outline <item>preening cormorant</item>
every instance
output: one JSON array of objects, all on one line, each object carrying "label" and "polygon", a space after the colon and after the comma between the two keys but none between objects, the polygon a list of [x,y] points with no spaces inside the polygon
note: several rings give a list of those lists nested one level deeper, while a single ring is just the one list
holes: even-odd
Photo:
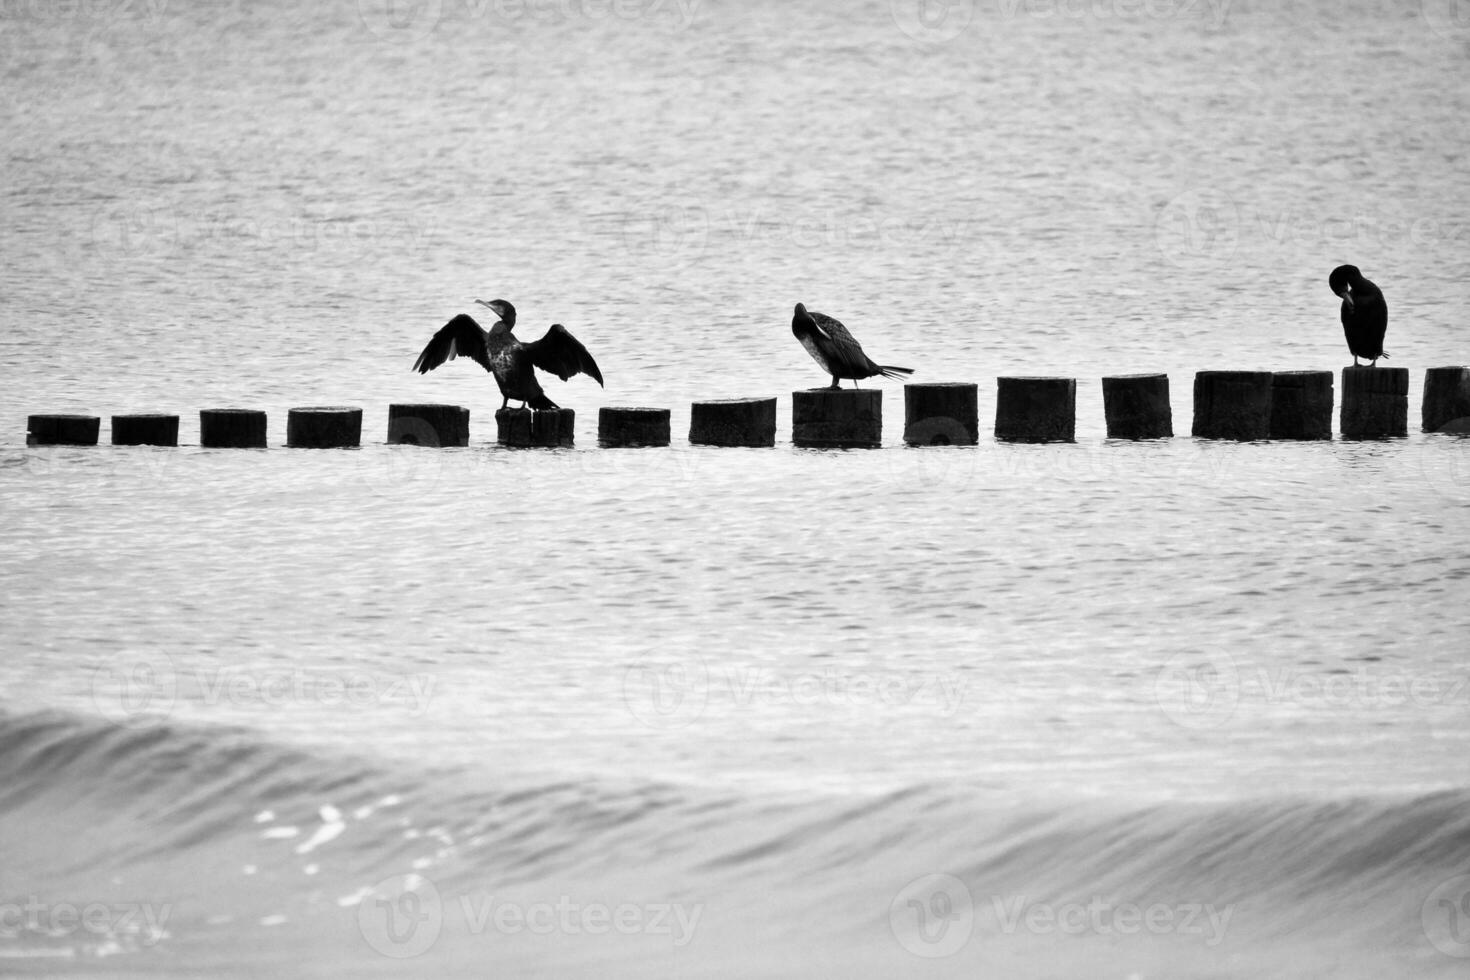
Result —
[{"label": "preening cormorant", "polygon": [[795,309],[792,324],[792,332],[822,369],[832,376],[831,388],[839,388],[839,379],[852,379],[856,388],[856,380],[880,375],[893,379],[902,379],[913,373],[913,369],[879,365],[868,358],[859,344],[838,320],[818,312],[808,312],[803,304],[797,303]]},{"label": "preening cormorant", "polygon": [[586,373],[603,386],[603,378],[594,360],[582,344],[562,324],[553,324],[541,340],[523,344],[512,333],[517,317],[512,303],[498,299],[491,301],[476,300],[499,317],[489,331],[484,330],[469,314],[459,314],[436,332],[414,364],[414,370],[425,373],[458,356],[470,357],[494,375],[504,399],[502,409],[514,398],[534,410],[556,409],[557,405],[546,396],[535,375],[534,367],[555,374],[564,381],[579,373]]},{"label": "preening cormorant", "polygon": [[1345,337],[1356,366],[1359,357],[1370,359],[1370,366],[1376,366],[1377,358],[1390,356],[1382,350],[1386,331],[1387,309],[1383,294],[1375,284],[1363,277],[1359,269],[1352,265],[1342,265],[1332,271],[1328,280],[1331,290],[1342,298],[1341,316]]}]

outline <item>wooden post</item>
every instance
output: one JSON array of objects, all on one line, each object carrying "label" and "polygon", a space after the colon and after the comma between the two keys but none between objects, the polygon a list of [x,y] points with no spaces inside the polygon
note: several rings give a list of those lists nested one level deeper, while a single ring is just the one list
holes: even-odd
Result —
[{"label": "wooden post", "polygon": [[130,414],[126,415],[112,415],[111,420],[111,444],[116,445],[130,446],[143,445],[176,447],[180,416],[164,414]]},{"label": "wooden post", "polygon": [[1199,371],[1194,379],[1194,414],[1192,430],[1193,437],[1238,440],[1261,440],[1270,437],[1272,372],[1256,371]]},{"label": "wooden post", "polygon": [[240,409],[213,409],[200,411],[200,446],[211,448],[267,448],[267,414],[263,411]]},{"label": "wooden post", "polygon": [[911,446],[973,445],[978,443],[977,385],[973,383],[913,383],[904,385],[905,403],[904,443]]},{"label": "wooden post", "polygon": [[776,418],[776,398],[758,399],[729,399],[692,403],[689,439],[690,444],[729,447],[773,447],[775,442]]},{"label": "wooden post", "polygon": [[393,445],[405,444],[432,447],[466,447],[469,442],[469,410],[460,406],[437,404],[390,404],[387,441]]},{"label": "wooden post", "polygon": [[602,407],[599,411],[599,444],[606,448],[627,447],[658,447],[669,446],[671,439],[671,413],[669,409],[629,407]]},{"label": "wooden post", "polygon": [[27,430],[27,445],[97,445],[100,427],[100,417],[75,414],[28,415]]},{"label": "wooden post", "polygon": [[1075,379],[1050,377],[998,377],[995,437],[1003,441],[1020,442],[1075,442]]},{"label": "wooden post", "polygon": [[1102,386],[1108,438],[1134,440],[1168,438],[1173,436],[1169,382],[1166,374],[1135,374],[1102,378]]},{"label": "wooden post", "polygon": [[1407,435],[1407,397],[1409,376],[1407,368],[1357,366],[1343,368],[1342,385],[1343,393],[1339,427],[1343,438],[1378,438]]},{"label": "wooden post", "polygon": [[515,409],[500,409],[495,414],[497,429],[497,442],[502,446],[513,448],[547,448],[570,447],[574,444],[575,411],[564,408],[533,411],[523,407]]},{"label": "wooden post", "polygon": [[1461,366],[1427,368],[1421,411],[1422,432],[1470,433],[1470,368]]},{"label": "wooden post", "polygon": [[824,387],[793,392],[793,444],[800,448],[879,448],[882,436],[882,389],[851,389]]},{"label": "wooden post", "polygon": [[360,445],[362,409],[354,407],[308,407],[290,409],[288,413],[287,438],[287,447],[312,448],[356,448]]},{"label": "wooden post", "polygon": [[1332,436],[1332,418],[1334,401],[1333,374],[1329,371],[1286,371],[1273,373],[1272,381],[1269,438],[1287,440],[1330,440]]}]

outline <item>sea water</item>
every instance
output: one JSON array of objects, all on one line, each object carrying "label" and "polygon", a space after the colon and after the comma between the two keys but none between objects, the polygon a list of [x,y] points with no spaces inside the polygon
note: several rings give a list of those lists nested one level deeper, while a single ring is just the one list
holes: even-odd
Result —
[{"label": "sea water", "polygon": [[[138,3],[0,4],[5,79],[0,312],[0,584],[0,961],[7,972],[47,976],[530,976],[1461,977],[1470,951],[1470,443],[1416,431],[1424,367],[1462,362],[1470,235],[1470,23],[1453,3],[909,2]],[[810,453],[789,446],[789,392],[827,381],[788,332],[796,301],[843,320],[878,362],[915,368],[914,381],[979,381],[982,434],[988,432],[997,375],[1052,374],[1078,378],[1077,444],[902,448],[902,389],[886,382],[883,450]],[[1337,369],[1349,361],[1326,273],[1351,261],[1386,291],[1391,365],[1410,369],[1410,437],[1391,441],[1234,444],[1189,440],[1190,380],[1197,369]],[[493,447],[494,383],[468,361],[419,377],[409,366],[438,325],[497,296],[517,304],[524,338],[561,321],[592,350],[608,383],[546,380],[550,396],[579,413],[577,449],[518,453]],[[179,413],[180,448],[91,448],[26,448],[27,413]],[[1177,439],[1136,445],[1105,440],[1099,378],[1142,370],[1171,375]],[[779,396],[777,448],[715,451],[685,444],[691,400]],[[383,445],[389,402],[468,405],[472,446],[443,452]],[[362,449],[311,453],[281,448],[290,406],[362,405]],[[598,451],[596,409],[641,403],[673,409],[673,447]],[[197,410],[238,405],[270,412],[270,450],[199,450]]]}]

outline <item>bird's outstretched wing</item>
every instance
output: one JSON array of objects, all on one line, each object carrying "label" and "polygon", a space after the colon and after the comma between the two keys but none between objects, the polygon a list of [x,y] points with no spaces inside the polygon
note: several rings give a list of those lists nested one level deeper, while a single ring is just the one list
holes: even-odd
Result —
[{"label": "bird's outstretched wing", "polygon": [[466,314],[459,314],[437,331],[425,347],[414,365],[414,371],[425,373],[458,356],[470,357],[490,372],[491,366],[487,345],[487,334],[473,318]]},{"label": "bird's outstretched wing", "polygon": [[873,366],[859,344],[852,336],[845,326],[834,318],[818,312],[808,313],[827,342],[824,344],[831,367],[835,373],[841,374],[844,369],[853,372],[867,370]]},{"label": "bird's outstretched wing", "polygon": [[555,374],[564,381],[579,373],[584,373],[595,379],[600,386],[604,385],[603,378],[593,358],[582,344],[562,324],[553,324],[544,336],[538,340],[524,345],[534,365],[545,371]]}]

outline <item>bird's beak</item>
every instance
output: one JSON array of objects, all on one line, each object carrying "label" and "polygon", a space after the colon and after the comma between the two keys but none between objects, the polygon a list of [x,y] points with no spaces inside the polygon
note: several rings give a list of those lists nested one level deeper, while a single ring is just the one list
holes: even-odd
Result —
[{"label": "bird's beak", "polygon": [[1351,292],[1351,286],[1346,286],[1341,294],[1344,302],[1347,306],[1349,310],[1355,309],[1355,304]]}]

